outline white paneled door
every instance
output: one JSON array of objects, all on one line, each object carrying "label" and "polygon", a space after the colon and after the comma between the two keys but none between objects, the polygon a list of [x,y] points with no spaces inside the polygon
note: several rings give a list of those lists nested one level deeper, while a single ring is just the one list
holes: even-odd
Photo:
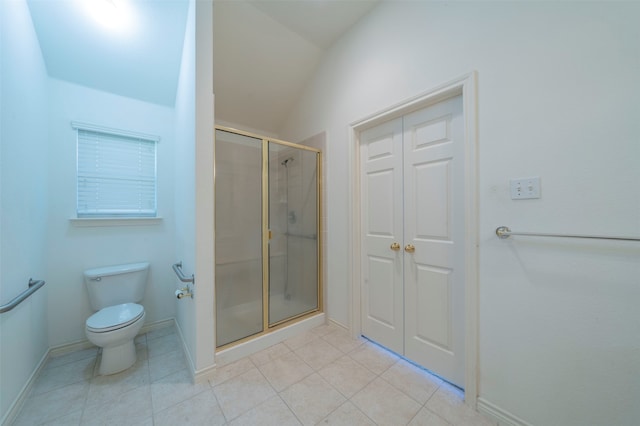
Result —
[{"label": "white paneled door", "polygon": [[460,387],[464,387],[464,208],[464,139],[462,117],[462,96],[457,96],[364,131],[360,135],[361,148],[362,274],[362,323],[364,335],[430,370]]}]

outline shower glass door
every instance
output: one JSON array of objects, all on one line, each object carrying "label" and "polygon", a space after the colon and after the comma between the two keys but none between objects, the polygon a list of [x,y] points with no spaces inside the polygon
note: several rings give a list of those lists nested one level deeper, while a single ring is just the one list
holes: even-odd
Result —
[{"label": "shower glass door", "polygon": [[318,152],[302,149],[296,146],[269,141],[268,154],[269,171],[268,176],[269,205],[268,210],[268,227],[270,231],[269,250],[269,287],[268,322],[270,327],[289,319],[297,317],[318,309],[318,180]]},{"label": "shower glass door", "polygon": [[215,277],[216,346],[219,350],[286,326],[290,321],[304,318],[322,310],[319,246],[321,248],[319,213],[320,200],[321,152],[310,147],[272,139],[216,125],[215,142]]},{"label": "shower glass door", "polygon": [[215,154],[215,254],[216,299],[216,346],[222,346],[253,335],[263,331],[262,206],[262,192],[263,140],[216,129]]}]

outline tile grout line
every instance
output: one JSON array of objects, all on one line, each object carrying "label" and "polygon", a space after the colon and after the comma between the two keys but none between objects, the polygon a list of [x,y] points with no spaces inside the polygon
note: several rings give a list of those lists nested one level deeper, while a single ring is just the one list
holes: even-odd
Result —
[{"label": "tile grout line", "polygon": [[[400,385],[397,379],[401,379],[406,370],[398,370],[392,372],[393,377],[387,373],[395,367],[404,367],[400,360],[406,361],[412,367],[419,368],[415,364],[376,344],[372,344],[367,348],[363,348],[365,341],[346,351],[340,348],[351,346],[346,344],[338,346],[328,341],[326,337],[341,331],[338,329],[322,334],[315,333],[310,340],[295,350],[285,342],[282,342],[287,351],[272,358],[266,357],[268,361],[263,363],[259,366],[250,356],[244,357],[248,361],[241,373],[236,373],[214,386],[211,380],[207,380],[208,386],[184,400],[170,406],[158,408],[158,412],[154,408],[153,399],[150,362],[149,355],[149,342],[148,333],[145,333],[138,343],[146,348],[146,356],[143,363],[143,368],[147,368],[144,374],[146,378],[146,384],[134,387],[137,389],[146,386],[148,390],[151,407],[150,420],[152,425],[157,424],[158,414],[166,409],[173,407],[198,396],[207,391],[212,392],[216,403],[222,416],[221,420],[228,424],[251,411],[265,404],[272,396],[239,414],[232,419],[228,419],[215,392],[215,388],[228,382],[254,368],[258,370],[261,379],[267,382],[270,388],[298,422],[302,424],[302,422],[294,410],[289,405],[282,395],[293,386],[302,382],[314,374],[344,399],[342,403],[324,415],[319,422],[333,415],[348,402],[359,413],[374,424],[377,423],[353,401],[354,397],[365,389],[378,379],[382,379],[383,383],[399,392],[410,400],[418,404],[419,410],[408,420],[407,424],[411,423],[423,409],[427,414],[450,425],[449,421],[427,407],[427,405],[444,386],[444,381],[427,370],[420,368],[420,373],[408,369],[405,373],[417,378],[431,378],[434,386],[433,391],[427,394],[424,404],[388,380],[393,380]],[[319,372],[335,363],[346,356],[352,362],[364,369],[373,378],[349,397],[330,382]],[[275,389],[275,385],[267,378],[260,368],[269,363],[274,362],[290,353],[311,371],[287,386],[279,392]],[[88,383],[88,391],[82,397],[77,410],[60,415],[53,419],[47,420],[56,420],[74,414],[80,414],[79,425],[85,424],[89,419],[85,418],[89,401],[88,397],[92,388],[97,382],[99,362],[102,352],[98,349],[93,357],[92,372],[91,376],[81,381]],[[329,347],[334,349],[340,353],[338,357],[326,363],[322,363],[324,358],[322,353],[318,353],[321,365],[316,369],[296,352],[316,343],[319,337],[323,343],[330,345],[326,347],[328,354],[334,355]],[[353,356],[359,350],[369,350],[371,356],[369,364],[376,368],[377,373]],[[87,364],[89,357],[81,358],[58,365],[56,367]],[[376,367],[387,363],[376,363],[378,354],[383,359],[379,360],[384,362],[387,354],[393,356],[391,364],[381,370]],[[80,382],[78,381],[51,389],[49,393]],[[180,371],[179,370],[157,379],[156,382]],[[169,337],[172,333],[168,333],[153,340]],[[369,357],[361,357],[365,361],[369,361]],[[425,394],[418,393],[421,399]],[[457,411],[459,407],[452,407]],[[382,377],[387,374],[388,378]]]},{"label": "tile grout line", "polygon": [[272,362],[290,353],[294,354],[297,358],[312,371],[311,373],[306,375],[297,381],[288,385],[283,389],[279,392],[275,388],[269,380],[264,375],[260,369],[260,366],[256,366],[256,367],[267,381],[276,393],[279,394],[290,388],[292,386],[296,384],[305,379],[316,372],[311,365],[310,365],[299,355],[295,351],[291,350],[290,352],[281,355],[273,359],[268,362],[261,365],[263,366]]}]

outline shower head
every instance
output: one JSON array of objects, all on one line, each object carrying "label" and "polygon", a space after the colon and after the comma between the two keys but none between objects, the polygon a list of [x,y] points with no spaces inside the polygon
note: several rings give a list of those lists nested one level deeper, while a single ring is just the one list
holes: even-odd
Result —
[{"label": "shower head", "polygon": [[284,165],[285,167],[289,164],[287,163],[293,162],[294,158],[292,157],[290,157],[281,162],[281,165]]}]

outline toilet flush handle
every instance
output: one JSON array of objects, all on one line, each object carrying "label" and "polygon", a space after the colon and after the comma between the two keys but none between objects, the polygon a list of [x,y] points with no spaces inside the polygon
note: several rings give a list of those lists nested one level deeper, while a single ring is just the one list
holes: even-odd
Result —
[{"label": "toilet flush handle", "polygon": [[101,281],[101,277],[96,277],[94,278],[90,278],[91,281]]}]

